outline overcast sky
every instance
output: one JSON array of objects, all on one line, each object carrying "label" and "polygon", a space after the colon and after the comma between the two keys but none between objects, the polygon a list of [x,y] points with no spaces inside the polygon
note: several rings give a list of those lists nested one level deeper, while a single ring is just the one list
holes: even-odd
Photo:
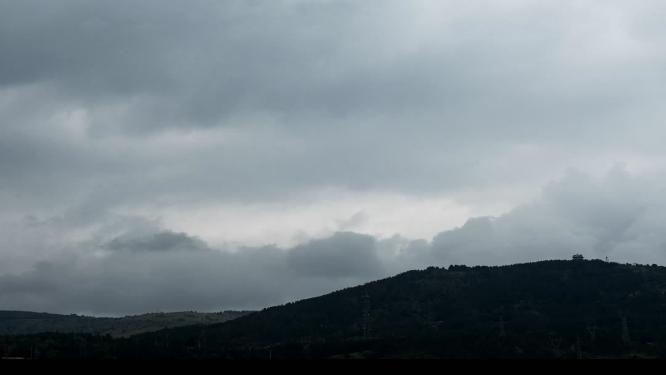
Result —
[{"label": "overcast sky", "polygon": [[666,5],[663,1],[383,0],[134,0],[0,0],[0,308],[109,315],[155,311],[253,309],[317,295],[411,269],[452,264],[500,264],[569,257],[574,253],[623,262],[666,263]]}]

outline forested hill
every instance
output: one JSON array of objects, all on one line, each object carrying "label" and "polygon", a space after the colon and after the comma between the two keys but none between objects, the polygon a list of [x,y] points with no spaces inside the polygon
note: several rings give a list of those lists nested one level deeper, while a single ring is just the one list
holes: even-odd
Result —
[{"label": "forested hill", "polygon": [[95,317],[76,315],[65,315],[19,311],[0,311],[0,335],[32,334],[46,332],[107,334],[116,337],[124,337],[157,330],[188,325],[203,324],[212,324],[224,322],[245,315],[250,312],[238,311],[227,311],[215,313],[182,312],[162,313],[155,313],[127,316],[118,318],[104,317]]},{"label": "forested hill", "polygon": [[[569,261],[548,261],[497,267],[477,267],[455,266],[414,271],[319,297],[270,308],[222,324],[174,328],[111,341],[87,337],[87,356],[122,358],[377,358],[493,358],[577,358],[666,357],[666,267],[621,264],[599,261],[573,260]],[[38,345],[47,339],[31,336],[19,338],[3,338],[4,342],[26,349],[30,345]],[[81,341],[76,341],[76,351],[71,340],[50,352],[62,356],[81,356]],[[59,340],[51,335],[48,340]]]}]

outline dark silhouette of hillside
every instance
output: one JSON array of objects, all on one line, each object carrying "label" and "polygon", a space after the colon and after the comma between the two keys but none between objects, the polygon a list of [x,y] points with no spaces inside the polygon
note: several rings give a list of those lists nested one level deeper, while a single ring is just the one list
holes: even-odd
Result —
[{"label": "dark silhouette of hillside", "polygon": [[30,334],[50,332],[71,333],[85,333],[105,335],[107,334],[113,337],[128,337],[136,334],[160,330],[160,329],[199,324],[210,324],[221,323],[251,313],[247,311],[228,311],[213,313],[183,312],[159,313],[152,313],[115,318],[109,317],[94,317],[71,314],[65,315],[19,311],[0,311],[0,335],[9,335]]},{"label": "dark silhouette of hillside", "polygon": [[81,356],[80,346],[85,345],[85,357],[132,358],[254,358],[269,359],[292,358],[577,358],[666,357],[666,267],[622,264],[577,259],[570,261],[547,261],[496,267],[453,266],[406,272],[397,276],[313,298],[270,308],[221,324],[175,328],[118,339],[90,336],[74,338],[55,335],[1,337],[0,342],[6,355],[26,354],[42,345],[41,353],[48,351],[45,342],[52,342],[50,356],[76,358]]}]

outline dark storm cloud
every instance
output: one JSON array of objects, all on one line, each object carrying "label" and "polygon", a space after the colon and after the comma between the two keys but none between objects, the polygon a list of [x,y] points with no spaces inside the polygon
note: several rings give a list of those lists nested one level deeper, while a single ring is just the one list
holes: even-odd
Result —
[{"label": "dark storm cloud", "polygon": [[[112,251],[101,257],[90,256],[91,247],[76,250],[74,256],[64,256],[41,262],[24,273],[0,276],[0,308],[15,308],[51,311],[89,311],[95,313],[134,313],[159,310],[213,310],[226,306],[230,308],[259,308],[357,284],[383,275],[380,262],[375,253],[374,238],[351,233],[342,233],[292,249],[280,249],[273,247],[244,248],[236,252],[199,248],[206,245],[200,240],[183,234],[159,232],[136,237],[131,241],[112,240],[112,246],[103,243],[100,248]],[[176,247],[184,250],[194,245],[197,251],[174,251]]]},{"label": "dark storm cloud", "polygon": [[[365,14],[352,2],[306,2],[184,1],[106,2],[66,1],[59,3],[32,0],[24,2],[4,2],[1,9],[3,15],[0,44],[7,57],[0,66],[0,83],[11,86],[46,82],[62,89],[64,95],[79,101],[96,103],[120,98],[136,106],[132,123],[114,125],[128,130],[145,127],[210,125],[221,117],[241,113],[263,111],[283,113],[304,112],[323,112],[329,115],[348,114],[360,109],[384,110],[386,106],[417,105],[439,87],[432,87],[423,95],[413,95],[421,90],[427,77],[423,67],[415,69],[410,65],[420,60],[398,61],[378,69],[363,57],[349,59],[351,54],[363,53],[383,30],[383,26],[365,22],[376,22],[371,15]],[[365,34],[369,39],[358,45],[344,43]],[[379,10],[369,6],[360,6],[365,11]]]},{"label": "dark storm cloud", "polygon": [[383,273],[381,263],[376,251],[375,239],[370,236],[357,234],[349,232],[339,232],[329,238],[312,241],[294,248],[290,251],[287,260],[290,268],[298,274],[331,278],[340,277],[356,277],[360,276],[364,278],[381,275]]},{"label": "dark storm cloud", "polygon": [[[51,82],[91,94],[130,93],[163,88],[164,81],[168,76],[163,65],[168,64],[169,42],[177,45],[185,41],[178,36],[187,29],[188,9],[173,7],[167,2],[147,1],[138,3],[130,1],[90,1],[66,0],[58,4],[48,1],[30,0],[25,2],[3,1],[1,5],[2,20],[0,44],[7,53],[0,66],[0,82],[6,85],[23,85],[43,81]],[[157,64],[161,60],[165,60],[163,64]]]},{"label": "dark storm cloud", "polygon": [[[442,2],[430,15],[439,24],[423,31],[397,13],[402,9],[421,17],[434,2],[420,1],[410,8],[395,2],[308,1],[303,2],[189,1],[90,1],[69,0],[58,2],[29,0],[18,2],[5,1],[0,6],[0,46],[5,57],[0,64],[0,82],[7,86],[47,83],[59,88],[63,98],[96,106],[123,101],[131,108],[132,115],[111,126],[113,130],[161,127],[211,125],[240,114],[267,113],[283,116],[291,123],[313,125],[317,117],[353,119],[360,115],[433,113],[449,131],[456,131],[457,123],[493,131],[483,123],[490,117],[500,122],[502,129],[494,134],[516,136],[530,131],[530,120],[547,120],[554,114],[563,124],[588,115],[598,116],[600,108],[621,104],[634,95],[643,95],[633,83],[647,84],[660,74],[657,65],[645,64],[640,72],[619,71],[613,66],[593,71],[575,64],[591,51],[574,49],[569,56],[567,35],[562,33],[572,13],[588,11],[568,3],[559,6],[528,3],[514,11],[515,22],[493,13],[503,8],[491,5],[487,11],[453,2]],[[627,31],[639,41],[654,41],[653,37],[630,23]],[[469,15],[469,23],[455,17],[459,15]],[[530,96],[529,106],[521,102]]]},{"label": "dark storm cloud", "polygon": [[184,233],[175,233],[171,231],[163,231],[147,236],[142,236],[138,237],[130,235],[115,238],[104,245],[104,248],[113,251],[176,251],[207,250],[206,244],[199,239],[191,237]]}]

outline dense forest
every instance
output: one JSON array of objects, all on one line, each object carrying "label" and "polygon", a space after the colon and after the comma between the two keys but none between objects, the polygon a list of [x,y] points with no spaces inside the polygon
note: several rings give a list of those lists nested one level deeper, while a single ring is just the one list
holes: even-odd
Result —
[{"label": "dense forest", "polygon": [[547,261],[496,267],[454,265],[447,268],[430,268],[406,273],[322,296],[270,308],[219,324],[186,326],[120,338],[105,335],[48,333],[0,337],[0,353],[4,356],[35,358],[242,358],[276,359],[289,358],[645,358],[666,357],[666,267],[612,263],[596,260]]}]

